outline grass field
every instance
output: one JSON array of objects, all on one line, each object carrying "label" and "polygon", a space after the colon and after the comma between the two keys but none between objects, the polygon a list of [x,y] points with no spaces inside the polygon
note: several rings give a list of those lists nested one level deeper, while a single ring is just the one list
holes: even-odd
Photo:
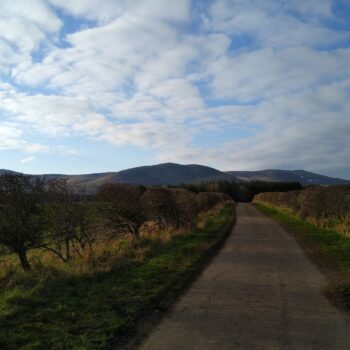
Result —
[{"label": "grass field", "polygon": [[132,336],[137,322],[155,308],[160,307],[173,296],[178,294],[198,270],[206,259],[222,242],[232,226],[234,205],[228,203],[219,213],[206,216],[204,227],[186,235],[175,236],[165,243],[155,239],[144,239],[140,244],[140,249],[146,245],[150,248],[142,257],[135,255],[133,259],[126,259],[108,271],[100,271],[92,274],[84,273],[72,275],[65,271],[52,268],[38,269],[26,274],[17,272],[12,276],[0,280],[0,349],[108,349],[123,342]]},{"label": "grass field", "polygon": [[329,281],[329,287],[327,291],[328,296],[338,305],[350,310],[350,239],[339,233],[331,230],[320,228],[313,224],[301,219],[290,211],[282,208],[274,207],[265,204],[265,203],[258,202],[253,204],[261,211],[279,222],[300,241],[302,245],[306,247],[309,254],[320,267],[325,271]]}]

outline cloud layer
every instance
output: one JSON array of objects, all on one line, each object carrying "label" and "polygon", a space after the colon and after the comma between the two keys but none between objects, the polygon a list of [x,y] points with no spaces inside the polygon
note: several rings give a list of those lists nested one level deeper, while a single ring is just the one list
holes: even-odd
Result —
[{"label": "cloud layer", "polygon": [[[68,148],[67,141],[78,137],[119,146],[133,146],[154,150],[157,161],[172,161],[207,164],[228,170],[270,168],[305,168],[330,174],[350,177],[348,161],[350,150],[348,139],[350,132],[350,37],[349,24],[336,14],[337,1],[326,0],[292,1],[228,0],[200,1],[130,0],[126,1],[72,0],[63,2],[56,0],[2,0],[0,7],[0,152],[15,151],[28,153],[21,162],[39,161],[40,153],[80,154],[84,150]],[[36,136],[57,140],[61,144],[56,147],[32,141]]]}]

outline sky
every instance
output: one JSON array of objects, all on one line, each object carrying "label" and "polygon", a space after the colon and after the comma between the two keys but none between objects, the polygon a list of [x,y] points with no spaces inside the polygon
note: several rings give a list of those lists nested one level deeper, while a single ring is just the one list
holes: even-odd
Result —
[{"label": "sky", "polygon": [[208,165],[222,170],[303,169],[350,179],[350,0],[342,0],[64,0],[0,0],[0,167],[27,173],[61,173],[74,174],[122,170],[130,167],[168,162]]}]

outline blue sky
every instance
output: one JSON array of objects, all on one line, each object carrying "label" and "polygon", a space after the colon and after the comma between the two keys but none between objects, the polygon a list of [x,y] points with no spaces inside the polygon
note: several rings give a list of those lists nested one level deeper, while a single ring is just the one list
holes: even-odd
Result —
[{"label": "blue sky", "polygon": [[135,166],[169,162],[206,164],[223,170],[253,170],[270,168],[305,169],[329,175],[350,178],[350,4],[348,0],[205,0],[176,0],[1,0],[0,6],[0,167],[30,173],[81,173],[115,171]]}]

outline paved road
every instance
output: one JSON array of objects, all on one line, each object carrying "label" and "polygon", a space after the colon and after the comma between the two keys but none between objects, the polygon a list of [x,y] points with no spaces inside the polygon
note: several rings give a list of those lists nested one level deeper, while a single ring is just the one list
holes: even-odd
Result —
[{"label": "paved road", "polygon": [[296,242],[279,225],[260,213],[251,204],[239,204],[238,209],[238,220],[233,233],[220,253],[204,271],[198,279],[178,302],[170,313],[140,346],[140,350],[211,350],[242,349],[246,350],[281,349],[308,349],[327,350],[350,349],[350,329],[349,318],[332,306],[322,293],[325,283],[324,278],[315,266],[310,262]]}]

